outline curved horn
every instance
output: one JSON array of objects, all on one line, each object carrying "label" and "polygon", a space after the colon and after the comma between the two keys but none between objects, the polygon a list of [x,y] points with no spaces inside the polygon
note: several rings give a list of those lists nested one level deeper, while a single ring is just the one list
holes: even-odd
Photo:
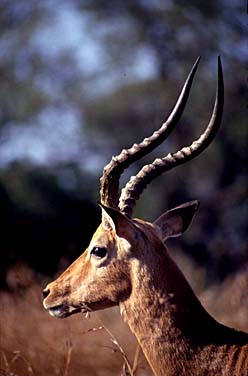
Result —
[{"label": "curved horn", "polygon": [[218,57],[218,79],[215,102],[214,107],[209,124],[203,134],[189,146],[185,147],[174,153],[170,153],[166,156],[160,159],[156,159],[153,163],[146,165],[139,171],[137,175],[132,177],[126,185],[121,194],[119,208],[126,216],[131,217],[135,205],[141,194],[150,182],[163,173],[194,158],[207,148],[214,138],[215,137],[220,125],[222,117],[224,104],[224,88],[223,75],[220,57]]},{"label": "curved horn", "polygon": [[145,138],[140,144],[134,144],[130,149],[123,149],[119,155],[112,157],[111,161],[104,167],[102,176],[100,180],[100,199],[103,204],[114,208],[118,208],[119,198],[119,183],[120,177],[124,170],[130,166],[133,163],[152,151],[154,149],[166,139],[172,131],[178,122],[184,110],[190,91],[192,83],[200,58],[198,57],[191,70],[186,80],[176,104],[174,108],[166,121],[159,130],[155,131],[149,138]]}]

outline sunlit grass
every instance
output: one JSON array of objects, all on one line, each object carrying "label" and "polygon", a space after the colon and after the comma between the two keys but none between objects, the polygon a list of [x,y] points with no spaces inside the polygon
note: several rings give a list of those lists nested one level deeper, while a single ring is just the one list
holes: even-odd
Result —
[{"label": "sunlit grass", "polygon": [[[27,288],[25,281],[28,271],[22,272],[25,288],[18,288],[13,293],[1,291],[0,298],[1,315],[0,320],[0,375],[13,376],[44,376],[51,375],[66,376],[87,375],[114,376],[123,374],[138,375],[152,375],[143,357],[138,349],[136,340],[122,319],[117,308],[90,314],[87,320],[83,314],[78,314],[63,320],[57,319],[49,316],[42,306],[42,286],[34,282],[31,284],[29,272],[29,284]],[[21,284],[19,272],[18,287]]]},{"label": "sunlit grass", "polygon": [[[37,283],[32,277],[32,272],[25,268],[21,267],[16,270],[10,272],[8,279],[12,292],[1,291],[0,296],[0,376],[76,376],[80,375],[91,376],[151,376],[152,374],[134,337],[120,316],[118,308],[93,313],[87,318],[81,313],[62,320],[50,317],[42,307],[42,285]],[[248,331],[248,317],[247,313],[248,301],[247,293],[248,277],[248,269],[245,270],[230,278],[221,285],[212,287],[200,293],[200,299],[211,314],[223,323],[242,330]],[[195,270],[195,266],[187,264],[187,274],[201,278],[199,270]]]}]

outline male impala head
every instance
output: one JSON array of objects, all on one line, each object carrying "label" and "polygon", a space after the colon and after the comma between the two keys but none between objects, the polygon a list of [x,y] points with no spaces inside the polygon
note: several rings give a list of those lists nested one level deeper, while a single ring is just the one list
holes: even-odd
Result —
[{"label": "male impala head", "polygon": [[198,201],[191,201],[167,212],[160,217],[152,224],[136,219],[132,219],[132,213],[136,202],[147,185],[154,179],[163,173],[196,157],[212,142],[218,130],[222,117],[224,97],[223,90],[223,79],[220,58],[218,62],[218,81],[214,109],[208,125],[203,134],[188,147],[184,147],[176,152],[157,159],[152,163],[144,166],[136,176],[132,177],[119,196],[119,182],[122,172],[133,163],[149,153],[165,140],[178,122],[182,114],[188,98],[192,82],[199,62],[199,57],[193,67],[185,83],[175,106],[165,123],[148,138],[144,139],[140,144],[135,144],[129,149],[122,150],[120,154],[112,158],[109,164],[104,167],[103,174],[100,181],[100,195],[102,214],[102,222],[95,233],[86,251],[56,280],[48,285],[44,292],[44,306],[52,316],[63,317],[81,311],[92,311],[120,304],[131,296],[135,274],[142,264],[144,268],[148,268],[151,263],[151,258],[161,259],[161,249],[166,252],[163,242],[168,238],[181,235],[188,227],[198,207]]}]

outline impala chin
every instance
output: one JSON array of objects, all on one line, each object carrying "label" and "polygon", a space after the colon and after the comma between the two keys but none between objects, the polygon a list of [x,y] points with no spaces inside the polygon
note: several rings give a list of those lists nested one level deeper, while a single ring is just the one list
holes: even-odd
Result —
[{"label": "impala chin", "polygon": [[63,307],[64,306],[59,306],[57,307],[49,308],[48,311],[51,316],[58,318],[62,318],[67,317],[67,311],[66,313]]},{"label": "impala chin", "polygon": [[75,313],[83,311],[79,308],[63,304],[54,306],[48,306],[44,300],[43,305],[44,307],[48,312],[51,316],[58,318],[65,318]]}]

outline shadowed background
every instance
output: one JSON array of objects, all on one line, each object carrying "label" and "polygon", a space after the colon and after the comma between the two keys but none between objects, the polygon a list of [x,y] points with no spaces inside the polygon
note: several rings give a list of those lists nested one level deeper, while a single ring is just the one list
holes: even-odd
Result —
[{"label": "shadowed background", "polygon": [[[0,217],[1,245],[0,284],[5,294],[42,283],[61,271],[84,250],[100,219],[100,214],[97,207],[99,180],[103,167],[114,154],[149,135],[166,119],[176,100],[183,83],[198,54],[202,56],[187,108],[173,135],[150,156],[135,164],[122,179],[122,184],[146,162],[188,144],[202,132],[209,119],[214,101],[217,70],[217,54],[222,56],[225,82],[225,106],[222,127],[213,144],[195,161],[182,166],[156,180],[141,197],[135,215],[151,221],[164,211],[187,200],[200,199],[201,207],[192,226],[182,239],[170,243],[176,258],[199,292],[218,284],[239,273],[246,282],[247,244],[247,71],[248,53],[245,29],[247,18],[244,5],[237,1],[219,0],[211,4],[204,2],[173,0],[79,1],[17,1],[3,0],[0,5]],[[15,303],[11,304],[8,296],[1,307],[9,313],[8,305],[15,311]],[[25,334],[21,347],[25,347]],[[8,352],[14,350],[9,343]]]}]

